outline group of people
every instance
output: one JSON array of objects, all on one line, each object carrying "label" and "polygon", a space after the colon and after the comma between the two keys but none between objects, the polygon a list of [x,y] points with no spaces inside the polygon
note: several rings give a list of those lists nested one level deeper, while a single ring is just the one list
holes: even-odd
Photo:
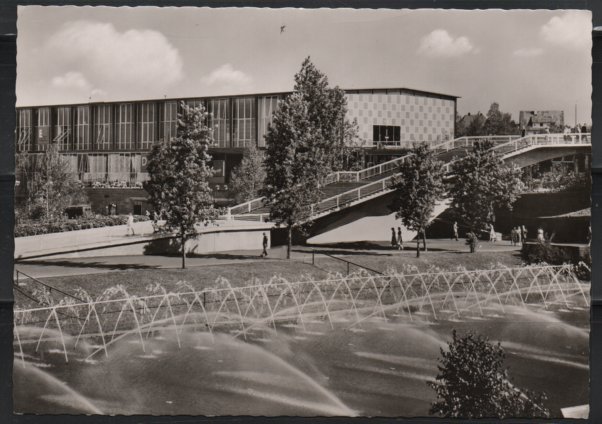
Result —
[{"label": "group of people", "polygon": [[396,234],[395,229],[393,226],[391,229],[391,245],[393,249],[402,250],[403,250],[403,241],[401,227],[396,228],[398,229]]},{"label": "group of people", "polygon": [[521,226],[516,226],[512,228],[510,240],[512,245],[515,246],[524,243],[526,240],[527,235],[527,231],[526,227],[523,225]]}]

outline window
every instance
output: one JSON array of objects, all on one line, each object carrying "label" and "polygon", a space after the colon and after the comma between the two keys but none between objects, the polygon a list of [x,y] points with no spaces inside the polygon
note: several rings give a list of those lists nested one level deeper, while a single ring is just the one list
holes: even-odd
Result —
[{"label": "window", "polygon": [[122,150],[130,150],[134,148],[133,127],[134,127],[133,120],[133,104],[118,104],[117,125],[117,149]]},{"label": "window", "polygon": [[214,145],[217,147],[229,147],[230,137],[230,123],[229,103],[228,99],[213,99],[208,101],[209,125],[213,130]]},{"label": "window", "polygon": [[37,114],[37,131],[36,138],[37,150],[45,151],[50,141],[50,108],[46,107],[38,109]]},{"label": "window", "polygon": [[76,108],[75,123],[75,150],[90,150],[89,122],[90,114],[89,106],[79,106]]},{"label": "window", "polygon": [[[272,122],[274,113],[278,107],[279,98],[276,96],[270,96],[266,97],[259,98],[259,120],[258,141],[258,145],[263,148],[266,144],[265,139],[268,129]],[[360,110],[360,116],[362,111]]]},{"label": "window", "polygon": [[96,105],[94,113],[95,120],[93,138],[94,136],[94,148],[98,150],[110,150],[112,143],[112,109],[111,105]]},{"label": "window", "polygon": [[55,134],[53,142],[58,144],[60,150],[65,151],[71,150],[72,146],[71,145],[71,107],[56,107],[56,117]]},{"label": "window", "polygon": [[17,123],[16,142],[16,146],[17,152],[21,152],[30,151],[32,146],[31,144],[32,128],[32,109],[20,109],[17,113]]},{"label": "window", "polygon": [[176,137],[177,127],[177,102],[173,101],[168,101],[161,104],[160,118],[161,120],[161,140],[168,143],[171,139]]},{"label": "window", "polygon": [[400,140],[400,126],[391,126],[373,125],[373,142],[390,143],[394,143],[394,141],[397,145]]},{"label": "window", "polygon": [[256,142],[256,121],[255,98],[242,98],[240,99],[235,99],[233,105],[233,140],[232,147],[246,147]]},{"label": "window", "polygon": [[144,103],[139,105],[139,123],[140,145],[140,149],[150,149],[156,140],[156,132],[155,119],[156,107],[154,103]]}]

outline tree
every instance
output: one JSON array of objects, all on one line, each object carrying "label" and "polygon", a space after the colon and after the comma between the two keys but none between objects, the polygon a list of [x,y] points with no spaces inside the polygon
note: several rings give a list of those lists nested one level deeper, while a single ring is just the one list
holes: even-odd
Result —
[{"label": "tree", "polygon": [[439,372],[435,381],[426,383],[436,391],[437,399],[431,406],[430,413],[450,418],[476,419],[481,418],[533,417],[548,418],[550,413],[543,403],[546,398],[545,394],[534,394],[528,391],[518,389],[510,382],[507,369],[503,368],[505,353],[500,343],[492,344],[486,338],[469,333],[463,337],[459,337],[454,329],[452,341],[448,343],[448,351],[442,349],[438,367]]},{"label": "tree", "polygon": [[261,191],[270,210],[270,219],[279,225],[285,225],[287,229],[287,259],[289,259],[292,243],[292,227],[297,227],[311,219],[312,204],[317,202],[320,198],[320,173],[315,171],[323,166],[322,157],[318,156],[312,151],[316,137],[320,137],[319,131],[309,119],[308,106],[300,93],[293,93],[284,100],[274,114],[272,124],[269,128],[266,137],[267,148],[265,165],[266,171],[265,187]]},{"label": "tree", "polygon": [[189,106],[182,102],[181,111],[178,115],[178,127],[177,136],[168,143],[159,143],[154,145],[149,158],[148,166],[149,180],[145,186],[154,208],[164,214],[166,219],[166,229],[174,232],[181,242],[182,268],[186,267],[186,257],[185,244],[188,239],[197,235],[195,225],[199,224],[208,225],[218,217],[218,211],[214,206],[208,179],[214,174],[209,164],[211,158],[208,153],[208,148],[213,142],[213,131],[205,124],[208,115],[203,106],[197,107]]},{"label": "tree", "polygon": [[264,184],[266,174],[264,164],[264,155],[253,143],[246,150],[240,165],[235,168],[231,174],[230,184],[234,193],[235,198],[237,202],[245,202],[257,198],[261,189]]},{"label": "tree", "polygon": [[318,166],[316,170],[319,174],[320,181],[333,170],[342,170],[350,153],[349,149],[357,137],[357,122],[350,122],[346,119],[347,109],[347,103],[344,91],[338,87],[330,88],[327,76],[318,70],[308,56],[303,62],[300,70],[295,76],[294,92],[298,93],[307,105],[307,118],[315,129],[314,138],[310,140],[312,152],[316,159]]},{"label": "tree", "polygon": [[404,226],[417,232],[416,240],[417,244],[416,252],[418,258],[420,254],[420,239],[422,235],[424,242],[424,247],[426,251],[426,229],[430,222],[436,202],[442,198],[445,191],[443,180],[445,171],[442,162],[435,159],[435,154],[425,142],[421,144],[414,144],[411,154],[400,166],[398,175],[394,177],[391,187],[395,189],[395,197],[390,208],[396,211],[396,218],[401,219]]},{"label": "tree", "polygon": [[66,159],[59,153],[57,145],[50,145],[44,154],[35,154],[21,153],[16,156],[16,168],[19,184],[16,190],[16,199],[17,207],[27,219],[44,219],[49,220],[62,218],[65,208],[73,204],[87,203],[87,196],[81,182],[77,180]]},{"label": "tree", "polygon": [[504,163],[500,155],[491,149],[492,145],[489,141],[474,144],[473,150],[460,160],[452,163],[452,180],[449,190],[449,194],[451,198],[451,209],[458,220],[476,234],[485,229],[490,224],[495,224],[495,208],[512,209],[512,205],[518,197],[522,184],[520,177],[520,169]]},{"label": "tree", "polygon": [[518,125],[511,119],[511,115],[508,113],[503,113],[500,109],[498,103],[495,102],[491,104],[483,128],[483,135],[510,135],[519,133]]}]

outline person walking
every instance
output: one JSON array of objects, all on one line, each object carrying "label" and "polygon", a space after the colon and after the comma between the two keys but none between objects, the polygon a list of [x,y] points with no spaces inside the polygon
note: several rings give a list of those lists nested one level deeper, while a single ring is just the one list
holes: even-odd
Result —
[{"label": "person walking", "polygon": [[543,243],[545,242],[544,233],[543,229],[540,226],[537,231],[537,241],[541,243]]},{"label": "person walking", "polygon": [[522,243],[525,243],[527,239],[527,229],[525,225],[522,225],[521,228],[521,233]]},{"label": "person walking", "polygon": [[397,246],[398,250],[404,250],[403,243],[401,228],[402,227],[398,227],[397,232]]},{"label": "person walking", "polygon": [[394,227],[392,227],[391,230],[391,244],[392,248],[396,248],[397,246],[397,239]]},{"label": "person walking", "polygon": [[516,245],[522,244],[522,238],[520,226],[517,226],[516,229]]},{"label": "person walking", "polygon": [[490,224],[490,242],[495,242],[497,241],[497,237],[493,224]]},{"label": "person walking", "polygon": [[516,227],[513,227],[511,230],[510,239],[512,247],[516,245],[516,237],[517,235],[516,230],[517,232]]},{"label": "person walking", "polygon": [[131,233],[131,235],[134,236],[135,234],[133,226],[134,222],[134,218],[132,214],[133,213],[129,213],[127,220],[127,226],[126,235],[130,236],[130,231]]},{"label": "person walking", "polygon": [[453,231],[452,238],[456,240],[454,241],[458,241],[458,226],[457,221],[454,221],[453,226]]},{"label": "person walking", "polygon": [[264,231],[263,236],[262,245],[263,249],[262,254],[259,256],[263,257],[267,257],[268,255],[267,249],[268,247],[268,239]]}]

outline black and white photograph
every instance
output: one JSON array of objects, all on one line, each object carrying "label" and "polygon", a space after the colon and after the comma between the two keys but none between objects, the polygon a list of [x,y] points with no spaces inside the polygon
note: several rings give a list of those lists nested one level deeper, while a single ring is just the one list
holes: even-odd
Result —
[{"label": "black and white photograph", "polygon": [[588,418],[590,393],[592,14],[589,10],[501,10],[48,6],[18,6],[15,150],[13,384],[14,414],[355,417],[524,418]]}]

